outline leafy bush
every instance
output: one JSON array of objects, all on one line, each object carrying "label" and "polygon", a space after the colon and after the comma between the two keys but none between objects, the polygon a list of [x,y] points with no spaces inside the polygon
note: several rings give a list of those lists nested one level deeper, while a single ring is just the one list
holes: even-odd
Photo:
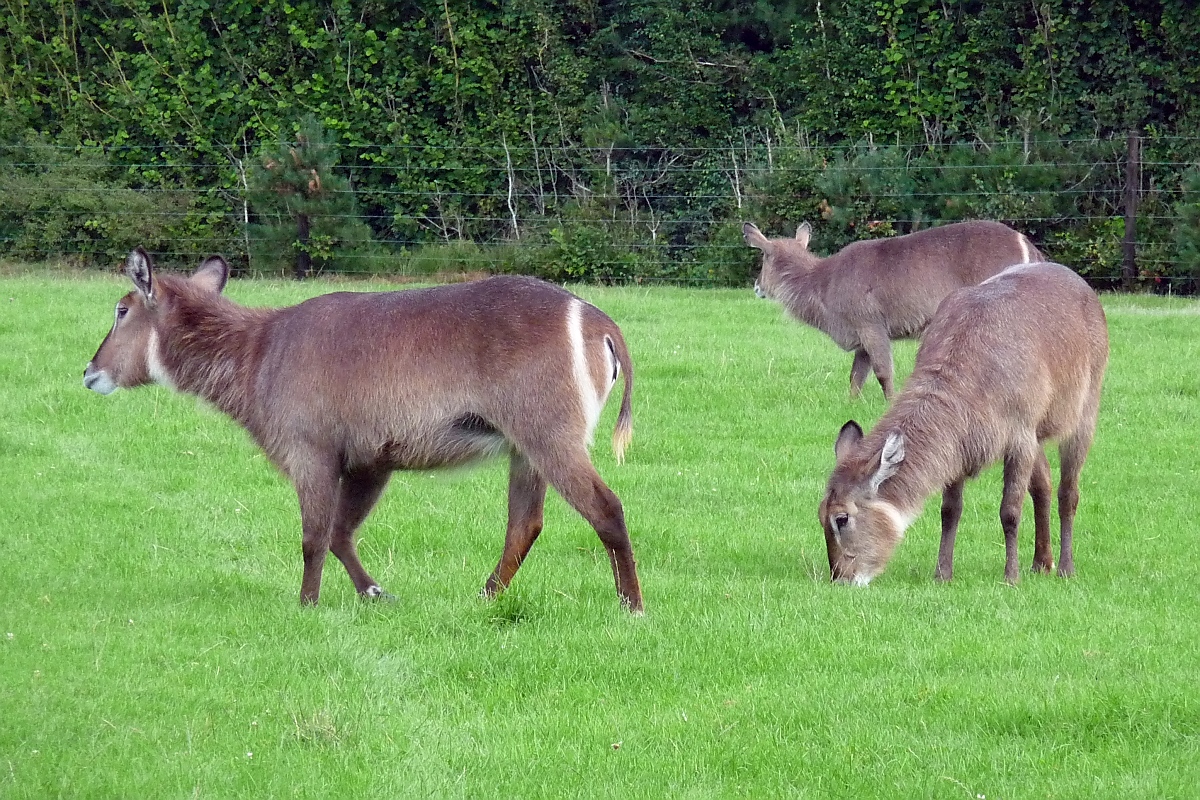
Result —
[{"label": "leafy bush", "polygon": [[59,259],[82,267],[107,266],[118,263],[136,246],[170,254],[174,251],[175,227],[186,217],[190,202],[182,192],[145,190],[137,191],[127,185],[120,173],[96,149],[66,150],[38,143],[7,149],[8,163],[0,163],[0,252],[14,258],[32,261]]},{"label": "leafy bush", "polygon": [[1182,290],[1195,291],[1200,280],[1200,164],[1186,170],[1181,182],[1182,198],[1175,208],[1177,217],[1175,233],[1177,264],[1177,275],[1187,279],[1187,285],[1178,287]]}]

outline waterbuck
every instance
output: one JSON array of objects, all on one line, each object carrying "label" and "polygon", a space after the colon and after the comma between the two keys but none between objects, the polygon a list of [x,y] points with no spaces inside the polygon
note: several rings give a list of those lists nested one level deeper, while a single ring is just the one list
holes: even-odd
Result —
[{"label": "waterbuck", "polygon": [[869,435],[852,420],[842,427],[835,444],[836,463],[818,512],[824,530],[832,579],[865,585],[883,570],[894,549],[930,494],[942,490],[942,535],[935,578],[943,582],[952,578],[954,542],[961,513],[964,481],[994,462],[1004,462],[1000,515],[1006,549],[1005,580],[1012,584],[1018,580],[1017,535],[1025,490],[1032,496],[1035,518],[1034,572],[1050,572],[1054,567],[1050,543],[1051,474],[1042,443],[1058,440],[1061,470],[1058,498],[1060,523],[1059,576],[1074,575],[1072,528],[1079,497],[1079,476],[1094,436],[1108,349],[1106,318],[1096,295],[1078,275],[1060,264],[1039,263],[1011,267],[977,286],[958,290],[944,300],[923,336],[913,373],[900,394]]},{"label": "waterbuck", "polygon": [[465,284],[385,293],[332,293],[287,308],[251,310],[222,296],[230,268],[221,257],[207,258],[189,278],[156,274],[150,256],[140,247],[129,255],[124,269],[136,288],[117,302],[115,323],[84,372],[84,385],[102,394],[155,382],[204,398],[242,425],[270,459],[295,485],[301,509],[304,565],[300,602],[317,604],[325,556],[329,550],[343,563],[358,593],[365,597],[387,596],[357,556],[354,534],[379,497],[394,470],[426,470],[463,465],[506,452],[510,460],[508,525],[502,556],[482,591],[492,597],[508,585],[542,529],[546,484],[554,487],[594,528],[609,554],[619,597],[631,612],[642,613],[643,602],[621,502],[597,474],[586,452],[602,409],[620,373],[624,372],[624,392],[612,442],[619,461],[631,436],[632,363],[620,330],[608,316],[563,289],[533,278],[502,276]]},{"label": "waterbuck", "polygon": [[742,226],[746,244],[763,252],[762,270],[755,284],[756,294],[779,301],[791,316],[828,334],[843,350],[855,352],[850,377],[850,395],[859,395],[869,372],[873,370],[888,400],[894,395],[894,370],[890,340],[919,337],[944,297],[956,289],[979,283],[1010,265],[1042,261],[1040,253],[1025,236],[999,222],[977,221],[945,225],[891,238],[857,241],[825,259],[808,251],[811,228],[807,222],[800,225],[794,239],[765,237],[752,222]]}]

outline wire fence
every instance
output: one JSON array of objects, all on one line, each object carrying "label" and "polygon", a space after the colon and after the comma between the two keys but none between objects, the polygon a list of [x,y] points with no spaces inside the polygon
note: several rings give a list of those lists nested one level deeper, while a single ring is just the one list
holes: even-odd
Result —
[{"label": "wire fence", "polygon": [[1192,262],[1189,242],[1200,239],[1200,197],[1187,179],[1200,165],[1200,138],[1170,137],[1143,140],[1131,188],[1127,144],[1117,140],[998,141],[931,146],[876,145],[814,146],[767,136],[732,142],[725,148],[515,146],[341,145],[333,173],[347,188],[329,191],[330,205],[309,204],[312,238],[299,242],[294,217],[256,202],[248,177],[257,154],[224,144],[87,147],[0,144],[0,256],[15,260],[64,260],[84,266],[113,267],[132,246],[144,245],[166,263],[182,267],[219,252],[246,273],[288,274],[299,250],[306,250],[321,273],[426,275],[437,272],[521,271],[561,280],[647,281],[712,285],[746,283],[755,270],[755,255],[741,240],[741,222],[753,221],[769,235],[790,235],[805,219],[814,225],[813,251],[828,254],[857,239],[886,236],[963,219],[996,218],[1028,234],[1045,254],[1073,267],[1098,286],[1127,279],[1126,243],[1135,249],[1134,273],[1142,283],[1194,292],[1200,265]]}]

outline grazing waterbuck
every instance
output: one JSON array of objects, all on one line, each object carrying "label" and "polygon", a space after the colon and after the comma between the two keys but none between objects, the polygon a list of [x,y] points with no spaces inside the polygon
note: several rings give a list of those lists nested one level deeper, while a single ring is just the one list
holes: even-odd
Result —
[{"label": "grazing waterbuck", "polygon": [[277,310],[245,308],[222,296],[230,268],[220,257],[207,258],[190,277],[156,274],[150,256],[141,247],[130,254],[124,269],[136,288],[117,302],[114,325],[85,369],[84,385],[102,394],[155,382],[205,399],[237,421],[295,486],[302,516],[302,603],[317,604],[326,552],[340,559],[359,594],[365,597],[387,596],[359,561],[354,536],[395,470],[426,470],[458,466],[506,453],[510,461],[507,531],[501,559],[482,590],[490,597],[507,587],[543,527],[543,500],[549,483],[593,526],[609,555],[619,597],[631,612],[642,613],[643,601],[621,502],[597,474],[587,452],[603,406],[622,372],[624,391],[612,441],[619,461],[631,436],[632,363],[620,329],[605,313],[558,287],[530,277],[500,276],[466,284],[383,293],[332,293]]},{"label": "grazing waterbuck", "polygon": [[854,352],[850,381],[851,396],[859,395],[869,373],[873,370],[888,400],[894,395],[894,369],[890,340],[919,337],[944,297],[956,289],[979,283],[1010,265],[1042,261],[1040,253],[1024,235],[1000,223],[989,221],[972,221],[936,227],[896,237],[854,242],[826,259],[807,250],[812,230],[807,221],[799,226],[795,238],[766,238],[752,222],[743,225],[744,242],[763,253],[762,269],[755,285],[756,294],[779,301],[789,315],[828,334],[841,349]]},{"label": "grazing waterbuck", "polygon": [[836,463],[819,509],[833,580],[866,584],[881,572],[928,496],[942,490],[941,539],[935,578],[943,582],[952,578],[954,543],[961,513],[964,482],[992,463],[1004,463],[1000,518],[1006,549],[1005,578],[1010,584],[1018,581],[1017,536],[1025,490],[1032,496],[1035,518],[1034,572],[1050,572],[1055,567],[1050,545],[1050,510],[1053,483],[1042,443],[1057,440],[1061,470],[1058,500],[1060,531],[1059,576],[1073,576],[1073,522],[1079,499],[1079,477],[1095,433],[1108,349],[1106,318],[1097,296],[1077,274],[1060,264],[1041,263],[1011,267],[975,287],[961,289],[946,298],[923,336],[913,372],[899,396],[868,435],[853,420],[842,427],[835,444]]}]

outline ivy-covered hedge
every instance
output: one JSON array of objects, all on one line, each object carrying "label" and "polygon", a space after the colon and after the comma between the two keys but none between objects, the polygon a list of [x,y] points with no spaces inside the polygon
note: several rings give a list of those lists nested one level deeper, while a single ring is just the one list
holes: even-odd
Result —
[{"label": "ivy-covered hedge", "polygon": [[308,113],[320,119],[340,148],[339,175],[353,187],[356,211],[382,249],[364,250],[335,269],[388,268],[390,256],[424,253],[437,242],[473,242],[480,262],[492,268],[536,270],[555,277],[739,280],[743,267],[733,231],[742,217],[758,215],[792,228],[801,217],[819,220],[826,245],[971,215],[1018,220],[1048,245],[1107,271],[1122,144],[1130,127],[1147,133],[1144,238],[1149,271],[1194,273],[1178,255],[1182,174],[1199,160],[1200,16],[1191,0],[1120,3],[1109,0],[899,0],[802,2],[510,0],[409,0],[397,3],[296,0],[95,4],[13,0],[0,6],[0,252],[103,263],[134,237],[170,257],[219,250],[249,266],[259,209],[250,203],[248,175],[258,153],[293,134]]}]

